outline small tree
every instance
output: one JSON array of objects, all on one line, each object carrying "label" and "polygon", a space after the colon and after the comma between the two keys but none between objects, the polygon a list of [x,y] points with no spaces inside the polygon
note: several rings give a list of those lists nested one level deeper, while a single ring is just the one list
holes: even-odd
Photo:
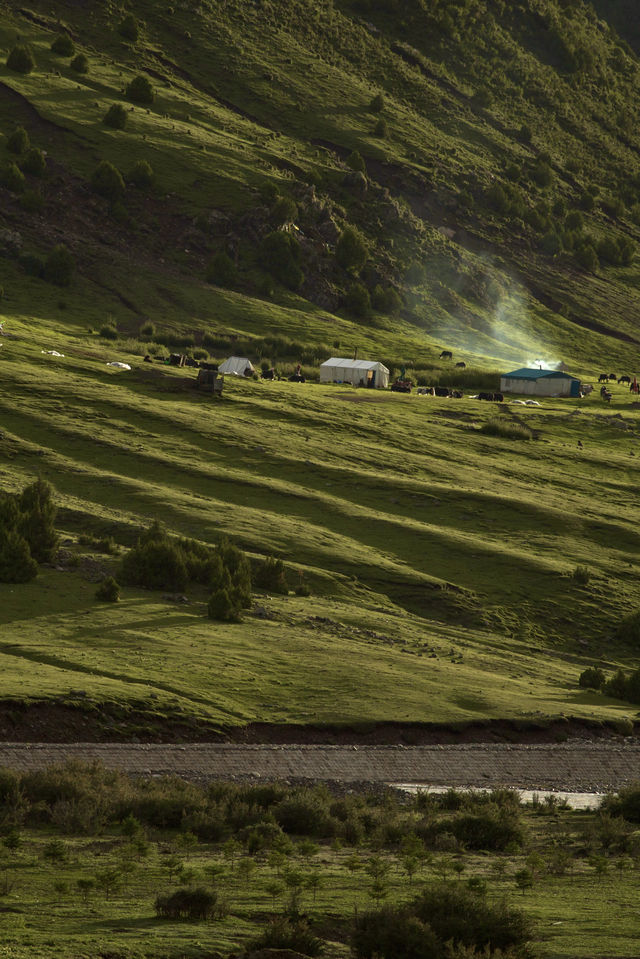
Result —
[{"label": "small tree", "polygon": [[369,253],[367,242],[361,233],[354,226],[347,226],[338,239],[336,246],[336,258],[339,264],[344,268],[352,272],[359,272],[367,261]]},{"label": "small tree", "polygon": [[93,173],[91,180],[91,185],[94,191],[112,203],[121,200],[125,192],[125,183],[119,170],[112,164],[108,161],[102,161]]},{"label": "small tree", "polygon": [[24,153],[29,149],[30,145],[29,137],[25,128],[21,126],[17,126],[9,136],[7,140],[6,146],[9,151],[15,154],[20,155]]},{"label": "small tree", "polygon": [[522,892],[523,896],[527,889],[531,888],[533,884],[533,875],[530,869],[526,868],[522,868],[514,874],[514,880],[517,886]]},{"label": "small tree", "polygon": [[253,582],[257,587],[269,590],[280,594],[287,595],[288,591],[288,586],[286,581],[285,568],[282,560],[270,556],[260,563],[253,576]]},{"label": "small tree", "polygon": [[76,72],[83,75],[88,73],[89,67],[89,61],[85,54],[79,53],[71,62],[71,68]]},{"label": "small tree", "polygon": [[7,58],[6,65],[12,71],[24,74],[28,74],[32,72],[36,64],[32,52],[28,46],[19,44],[14,47],[10,52]]},{"label": "small tree", "polygon": [[371,306],[370,298],[368,290],[362,283],[356,282],[349,287],[345,300],[346,309],[355,316],[360,317],[364,317],[370,312]]},{"label": "small tree", "polygon": [[64,32],[55,37],[51,45],[51,51],[59,56],[65,57],[65,58],[74,56],[75,50],[74,44],[70,36]]},{"label": "small tree", "polygon": [[291,223],[295,222],[298,214],[298,206],[292,198],[285,196],[280,196],[276,201],[270,213],[270,220],[275,227],[281,227]]},{"label": "small tree", "polygon": [[125,88],[125,92],[128,99],[134,102],[142,104],[149,104],[153,103],[155,96],[153,88],[148,78],[142,75],[138,75],[130,81]]},{"label": "small tree", "polygon": [[385,140],[388,136],[388,124],[384,118],[380,118],[377,122],[374,128],[373,132],[375,136]]},{"label": "small tree", "polygon": [[30,148],[21,162],[23,171],[36,176],[41,176],[45,173],[47,168],[45,156],[43,151],[37,148]]},{"label": "small tree", "polygon": [[108,602],[117,602],[120,598],[120,589],[119,585],[112,575],[105,578],[96,590],[95,596],[99,601]]},{"label": "small tree", "polygon": [[220,251],[212,258],[207,267],[206,278],[208,282],[224,288],[230,289],[234,287],[237,281],[237,271],[234,262],[225,251]]},{"label": "small tree", "polygon": [[51,283],[63,287],[69,286],[72,278],[75,267],[75,262],[72,255],[65,245],[57,245],[48,255],[46,260],[44,270],[44,279]]},{"label": "small tree", "polygon": [[366,166],[363,158],[359,151],[353,151],[346,159],[347,164],[352,170],[366,174]]},{"label": "small tree", "polygon": [[24,175],[17,165],[18,164],[12,162],[7,165],[2,172],[2,179],[3,185],[13,193],[23,193],[26,183]]},{"label": "small tree", "polygon": [[28,543],[33,558],[39,562],[51,562],[56,554],[59,543],[59,537],[55,530],[54,525],[57,509],[53,501],[53,490],[50,484],[44,479],[40,478],[24,489],[19,499],[19,506],[22,514],[19,525],[19,531]]},{"label": "small tree", "polygon": [[382,93],[377,93],[372,99],[369,106],[369,111],[376,113],[381,113],[384,109],[385,105],[385,101]]},{"label": "small tree", "polygon": [[232,598],[227,589],[222,588],[213,592],[210,597],[208,604],[208,617],[213,620],[228,622],[239,622],[240,618],[240,607]]},{"label": "small tree", "polygon": [[150,189],[154,185],[155,175],[153,169],[147,161],[143,160],[139,160],[134,165],[127,175],[127,181],[131,183],[138,188],[144,190]]},{"label": "small tree", "polygon": [[127,110],[121,104],[115,103],[108,110],[103,119],[104,124],[114,129],[121,130],[125,128],[127,120],[128,114]]},{"label": "small tree", "polygon": [[122,19],[118,25],[118,33],[125,39],[133,43],[137,42],[139,38],[139,25],[137,19],[133,14],[129,13]]}]

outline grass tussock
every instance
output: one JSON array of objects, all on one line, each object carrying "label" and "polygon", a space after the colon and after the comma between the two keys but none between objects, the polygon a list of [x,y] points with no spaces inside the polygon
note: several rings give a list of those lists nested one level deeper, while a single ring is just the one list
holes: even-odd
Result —
[{"label": "grass tussock", "polygon": [[480,428],[480,432],[486,435],[512,440],[527,441],[532,440],[534,436],[533,432],[530,428],[523,424],[508,420],[499,418],[495,418],[484,423]]}]

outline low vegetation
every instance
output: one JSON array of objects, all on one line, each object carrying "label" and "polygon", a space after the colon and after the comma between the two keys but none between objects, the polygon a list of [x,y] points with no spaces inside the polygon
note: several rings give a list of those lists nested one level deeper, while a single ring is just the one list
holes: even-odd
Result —
[{"label": "low vegetation", "polygon": [[[419,955],[466,957],[475,954],[515,957],[583,955],[586,940],[594,953],[604,952],[614,936],[623,955],[633,950],[635,931],[625,906],[638,869],[638,789],[627,789],[607,798],[602,812],[575,812],[552,796],[526,806],[510,791],[405,795],[393,791],[333,793],[323,786],[299,787],[275,783],[247,784],[213,783],[203,787],[171,777],[135,780],[95,765],[74,764],[31,773],[0,770],[0,810],[3,820],[1,895],[12,922],[3,932],[3,941],[18,959],[44,950],[132,952],[171,957],[260,950],[288,948],[309,956],[357,957]],[[473,847],[436,826],[489,816],[506,826],[504,847],[479,842]],[[516,846],[506,841],[515,821],[523,834]]]}]

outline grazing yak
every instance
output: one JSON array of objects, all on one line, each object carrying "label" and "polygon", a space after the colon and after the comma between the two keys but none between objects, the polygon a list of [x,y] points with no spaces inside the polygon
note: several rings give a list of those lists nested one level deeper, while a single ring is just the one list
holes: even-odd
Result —
[{"label": "grazing yak", "polygon": [[609,378],[608,374],[603,373],[599,375],[598,381],[599,383],[604,382],[608,382]]},{"label": "grazing yak", "polygon": [[443,350],[440,355],[439,359],[452,359],[452,353],[451,351]]},{"label": "grazing yak", "polygon": [[631,380],[630,376],[624,375],[619,377],[618,382],[621,383],[625,383],[630,384]]},{"label": "grazing yak", "polygon": [[460,361],[455,364],[455,368],[466,369],[466,364],[464,361]]}]

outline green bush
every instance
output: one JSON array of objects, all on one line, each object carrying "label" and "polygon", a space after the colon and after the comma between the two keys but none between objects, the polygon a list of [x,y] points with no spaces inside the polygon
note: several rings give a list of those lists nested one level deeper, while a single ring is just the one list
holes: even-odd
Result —
[{"label": "green bush", "polygon": [[596,273],[599,263],[598,256],[593,246],[589,243],[581,244],[576,250],[575,255],[576,260],[581,267],[587,271],[592,273]]},{"label": "green bush", "polygon": [[153,88],[148,78],[142,75],[138,75],[126,85],[125,91],[127,98],[132,101],[141,104],[149,104],[153,103],[155,96]]},{"label": "green bush", "polygon": [[12,192],[17,193],[23,193],[26,183],[24,175],[17,165],[18,164],[12,162],[5,166],[2,172],[2,182],[4,186]]},{"label": "green bush", "polygon": [[139,189],[148,190],[154,185],[155,176],[153,169],[147,161],[140,160],[136,162],[127,175],[127,181],[131,183]]},{"label": "green bush", "polygon": [[36,65],[32,52],[28,46],[18,44],[10,52],[7,58],[6,64],[9,69],[15,72],[25,74],[31,73],[34,69]]},{"label": "green bush", "polygon": [[598,667],[588,667],[580,674],[578,682],[580,687],[590,689],[602,689],[606,682],[606,676],[603,670]]},{"label": "green bush", "polygon": [[234,262],[225,251],[219,251],[210,261],[207,267],[206,278],[207,282],[211,283],[224,288],[231,289],[236,285],[238,277],[236,268]]},{"label": "green bush", "polygon": [[144,339],[151,339],[155,336],[156,330],[154,324],[150,321],[146,321],[140,328],[139,333],[140,337]]},{"label": "green bush", "polygon": [[64,287],[70,285],[75,267],[75,262],[72,255],[65,245],[57,245],[48,255],[44,267],[44,279],[53,284]]},{"label": "green bush", "polygon": [[353,226],[347,226],[339,237],[336,246],[336,258],[339,264],[346,270],[357,273],[364,267],[369,255],[369,251],[367,242],[363,235]]},{"label": "green bush", "polygon": [[629,614],[622,619],[615,631],[616,638],[630,644],[636,646],[640,646],[640,610]]},{"label": "green bush", "polygon": [[590,572],[587,566],[578,565],[573,571],[571,575],[574,581],[580,585],[588,585],[590,578]]},{"label": "green bush", "polygon": [[30,147],[29,137],[26,130],[21,126],[17,126],[9,136],[8,135],[6,146],[9,151],[15,154],[20,155],[26,152]]},{"label": "green bush", "polygon": [[100,601],[109,602],[117,602],[120,598],[120,589],[119,585],[113,576],[109,576],[102,581],[98,587],[95,594],[95,598]]},{"label": "green bush", "polygon": [[69,35],[65,33],[60,34],[54,38],[50,48],[53,53],[66,58],[74,56],[75,50],[74,43]]},{"label": "green bush", "polygon": [[57,509],[53,501],[53,488],[46,480],[40,478],[23,489],[18,502],[22,516],[18,525],[18,530],[28,543],[33,558],[38,562],[52,562],[56,554],[59,544],[59,537],[55,530],[54,524],[57,513]]},{"label": "green bush", "polygon": [[359,151],[353,151],[346,159],[347,164],[352,170],[366,174],[366,166],[363,158]]},{"label": "green bush", "polygon": [[108,161],[102,161],[92,175],[91,182],[92,189],[97,193],[113,203],[121,200],[125,193],[125,183],[119,170],[112,164]]},{"label": "green bush", "polygon": [[70,66],[76,72],[80,74],[87,74],[89,70],[89,61],[85,54],[80,53],[72,60]]},{"label": "green bush", "polygon": [[159,590],[164,589],[180,593],[186,589],[188,582],[188,575],[183,553],[179,547],[166,536],[158,540],[146,539],[142,535],[137,545],[124,556],[121,565],[121,572],[119,577],[126,584]]},{"label": "green bush", "polygon": [[118,33],[125,39],[133,43],[137,42],[139,38],[139,25],[137,19],[133,14],[129,13],[122,19],[118,25]]},{"label": "green bush", "polygon": [[122,104],[116,103],[112,104],[103,118],[103,123],[108,126],[114,129],[121,130],[125,128],[128,116],[128,112]]},{"label": "green bush", "polygon": [[298,206],[292,198],[285,196],[280,196],[276,201],[270,213],[270,221],[277,229],[290,223],[294,223],[298,215]]},{"label": "green bush", "polygon": [[259,253],[261,265],[276,279],[285,286],[292,290],[297,290],[301,285],[304,277],[299,265],[301,253],[299,244],[295,238],[285,231],[275,231],[266,235],[262,241]]},{"label": "green bush", "polygon": [[238,622],[240,619],[240,607],[228,590],[224,588],[219,588],[212,593],[209,599],[208,606],[208,617],[213,620],[227,622]]},{"label": "green bush", "polygon": [[100,329],[99,334],[102,338],[110,340],[116,340],[120,337],[117,328],[112,323],[103,325]]},{"label": "green bush", "polygon": [[41,176],[46,172],[46,161],[44,153],[40,149],[34,148],[30,148],[21,162],[22,170],[32,175]]},{"label": "green bush", "polygon": [[380,284],[376,284],[371,297],[371,304],[376,311],[386,314],[393,315],[399,313],[402,307],[402,301],[397,291],[392,287],[384,287]]},{"label": "green bush", "polygon": [[385,106],[385,101],[383,96],[381,93],[377,93],[372,99],[369,105],[369,110],[375,113],[379,113],[383,111]]},{"label": "green bush", "polygon": [[364,317],[369,314],[371,307],[371,303],[369,293],[366,287],[358,282],[354,282],[348,289],[345,299],[345,306],[348,312],[357,317]]},{"label": "green bush", "polygon": [[269,556],[262,562],[258,566],[253,575],[253,584],[259,588],[267,590],[284,595],[288,595],[288,587],[286,579],[284,564],[282,560]]},{"label": "green bush", "polygon": [[533,437],[533,432],[526,426],[517,422],[500,418],[496,418],[488,421],[480,426],[480,432],[486,435],[515,440],[531,440]]},{"label": "green bush", "polygon": [[271,921],[263,931],[260,936],[251,941],[250,946],[251,951],[268,950],[282,950],[310,957],[317,957],[324,951],[324,944],[322,940],[315,936],[304,921],[293,920],[285,917],[281,917]]},{"label": "green bush", "polygon": [[27,275],[41,278],[44,274],[44,260],[36,254],[27,253],[20,256],[19,261],[24,270]]},{"label": "green bush", "polygon": [[373,132],[374,135],[379,138],[386,139],[388,136],[388,126],[387,122],[384,118],[380,118],[375,125]]},{"label": "green bush", "polygon": [[14,529],[7,529],[0,525],[0,583],[23,583],[31,581],[36,577],[38,569],[37,562],[32,558],[28,542],[22,535]]}]

